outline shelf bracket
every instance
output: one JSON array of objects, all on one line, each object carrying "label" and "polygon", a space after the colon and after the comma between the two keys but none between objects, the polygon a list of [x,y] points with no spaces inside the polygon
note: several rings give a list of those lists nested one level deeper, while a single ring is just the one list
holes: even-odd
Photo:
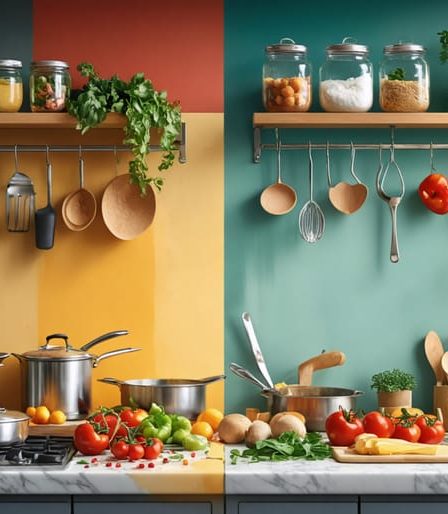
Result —
[{"label": "shelf bracket", "polygon": [[261,139],[261,129],[258,127],[254,127],[253,132],[253,160],[256,164],[260,163],[261,157],[262,148]]},{"label": "shelf bracket", "polygon": [[181,138],[179,142],[179,155],[178,159],[179,163],[184,164],[187,162],[186,151],[186,126],[185,122],[182,122],[181,127]]}]

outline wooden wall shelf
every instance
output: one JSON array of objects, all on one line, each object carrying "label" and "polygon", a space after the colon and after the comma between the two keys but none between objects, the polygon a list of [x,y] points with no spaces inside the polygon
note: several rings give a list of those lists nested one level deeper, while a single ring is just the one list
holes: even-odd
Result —
[{"label": "wooden wall shelf", "polygon": [[[49,129],[53,128],[58,129],[75,129],[77,123],[76,119],[67,113],[37,113],[20,112],[16,113],[0,113],[0,128],[6,128],[31,129],[36,128]],[[126,120],[124,115],[116,113],[109,113],[104,122],[99,125],[98,128],[105,129],[120,129],[125,126]]]}]

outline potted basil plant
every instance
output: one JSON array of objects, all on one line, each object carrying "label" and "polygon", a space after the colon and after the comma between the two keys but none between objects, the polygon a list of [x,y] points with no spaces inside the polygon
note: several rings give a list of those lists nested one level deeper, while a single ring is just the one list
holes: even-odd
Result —
[{"label": "potted basil plant", "polygon": [[412,407],[412,392],[416,387],[416,381],[414,376],[407,372],[397,369],[393,369],[378,373],[372,376],[371,381],[371,388],[377,390],[379,408],[384,410],[387,414],[398,408],[408,408]]}]

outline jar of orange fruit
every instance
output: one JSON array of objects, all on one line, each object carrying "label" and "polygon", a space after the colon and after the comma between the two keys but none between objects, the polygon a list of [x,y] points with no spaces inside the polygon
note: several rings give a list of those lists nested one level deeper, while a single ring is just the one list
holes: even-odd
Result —
[{"label": "jar of orange fruit", "polygon": [[297,44],[291,38],[284,38],[277,44],[267,46],[265,50],[265,62],[263,68],[263,101],[265,109],[270,112],[307,112],[311,105],[311,65],[308,61],[306,45]]}]

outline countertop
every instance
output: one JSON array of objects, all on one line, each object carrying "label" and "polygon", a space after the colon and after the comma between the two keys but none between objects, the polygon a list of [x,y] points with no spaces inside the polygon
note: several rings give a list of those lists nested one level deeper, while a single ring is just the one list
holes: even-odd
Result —
[{"label": "countertop", "polygon": [[[149,494],[172,495],[176,494],[215,495],[223,494],[224,488],[223,446],[218,443],[212,443],[208,455],[198,451],[194,456],[189,452],[183,452],[189,464],[185,465],[182,461],[170,461],[164,465],[162,458],[156,459],[154,468],[148,468],[148,460],[132,462],[121,461],[119,469],[115,466],[117,461],[108,452],[97,457],[97,462],[92,462],[93,457],[75,456],[64,469],[58,469],[23,467],[0,467],[0,494],[65,494],[69,495],[88,494]],[[138,467],[140,463],[146,464],[144,470]],[[161,457],[169,457],[169,453],[164,453]],[[88,464],[78,463],[85,460]],[[108,461],[111,465],[107,466]]]},{"label": "countertop", "polygon": [[240,445],[232,445],[225,448],[225,493],[231,495],[297,495],[310,494],[327,495],[344,494],[356,495],[399,494],[409,495],[418,494],[448,494],[448,464],[431,463],[427,464],[382,464],[377,463],[359,464],[347,464],[339,463],[332,459],[326,459],[322,461],[305,461],[301,460],[281,462],[270,462],[246,463],[241,461],[234,465],[230,463],[229,454],[232,448],[245,449]]}]

